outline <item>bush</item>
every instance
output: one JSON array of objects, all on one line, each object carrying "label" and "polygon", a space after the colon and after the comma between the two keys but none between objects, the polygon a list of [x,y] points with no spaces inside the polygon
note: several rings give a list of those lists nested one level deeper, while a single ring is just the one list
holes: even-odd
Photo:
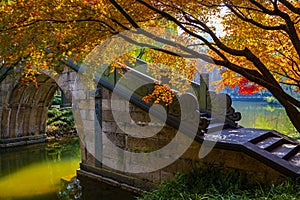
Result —
[{"label": "bush", "polygon": [[49,136],[54,136],[58,134],[59,135],[72,134],[76,131],[75,126],[75,124],[73,115],[72,110],[71,108],[60,108],[59,106],[53,105],[49,108],[48,112],[47,129],[47,131],[46,131]]},{"label": "bush", "polygon": [[187,174],[180,174],[172,181],[162,183],[160,187],[150,192],[145,192],[142,196],[137,199],[142,200],[183,200],[218,199],[229,199],[227,200],[236,199],[270,199],[287,200],[300,199],[300,186],[298,182],[289,180],[279,185],[264,186],[257,184],[254,185],[247,183],[242,179],[233,173],[225,175],[217,169],[208,169],[199,171]]}]

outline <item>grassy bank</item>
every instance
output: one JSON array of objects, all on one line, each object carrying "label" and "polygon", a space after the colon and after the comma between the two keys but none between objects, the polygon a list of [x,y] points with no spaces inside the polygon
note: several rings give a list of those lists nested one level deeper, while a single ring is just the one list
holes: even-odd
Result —
[{"label": "grassy bank", "polygon": [[299,181],[294,181],[290,180],[278,185],[265,186],[257,184],[251,184],[247,183],[242,179],[234,174],[223,175],[219,170],[213,169],[208,169],[201,171],[195,172],[188,174],[181,174],[177,176],[175,180],[163,183],[159,188],[149,193],[145,193],[137,200],[194,200],[211,199],[213,200],[226,199],[230,200],[235,199],[263,199],[286,200],[296,200],[300,199],[300,186]]}]

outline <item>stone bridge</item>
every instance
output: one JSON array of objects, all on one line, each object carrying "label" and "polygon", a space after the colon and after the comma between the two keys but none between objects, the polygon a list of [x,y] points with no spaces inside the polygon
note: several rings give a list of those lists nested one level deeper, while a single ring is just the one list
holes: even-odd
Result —
[{"label": "stone bridge", "polygon": [[66,93],[69,98],[71,97],[71,92],[70,88],[76,77],[76,72],[66,67],[62,74],[58,74],[50,73],[50,71],[43,71],[37,78],[40,87],[30,86],[25,86],[9,76],[2,81],[0,85],[0,117],[1,121],[0,126],[0,147],[16,146],[31,143],[41,142],[46,140],[45,133],[48,109],[52,102],[53,97],[59,86]]},{"label": "stone bridge", "polygon": [[[63,72],[58,74],[48,70],[42,71],[38,77],[39,87],[30,86],[25,88],[9,77],[5,78],[0,85],[1,90],[0,125],[0,147],[4,148],[16,145],[21,145],[45,141],[45,132],[47,116],[47,112],[56,90],[60,87],[67,97],[72,100],[74,118],[81,143],[82,162],[78,171],[78,177],[86,176],[131,190],[146,190],[152,187],[157,182],[171,178],[178,172],[187,172],[203,167],[218,165],[227,170],[236,170],[253,181],[270,182],[277,182],[287,176],[292,178],[299,177],[300,171],[300,143],[275,131],[260,129],[252,129],[240,127],[237,123],[241,115],[231,107],[231,98],[227,95],[218,95],[207,90],[206,78],[202,78],[200,84],[192,83],[195,95],[184,94],[175,98],[174,103],[166,109],[158,106],[152,107],[141,100],[142,96],[153,89],[153,79],[131,68],[129,79],[141,85],[146,82],[150,84],[134,89],[134,94],[129,93],[132,81],[122,85],[115,84],[122,78],[117,72],[100,79],[93,90],[88,90],[82,81],[82,74],[78,72],[79,67],[67,61]],[[176,144],[165,154],[156,154],[156,158],[152,160],[148,155],[172,144]],[[226,103],[216,109],[211,107],[221,101]],[[178,153],[183,141],[189,141],[188,146],[182,147],[182,151]],[[190,121],[199,115],[199,120],[196,126]],[[136,155],[141,155],[146,164],[144,167]],[[165,163],[156,169],[152,168],[158,163]],[[164,162],[171,156],[171,162]],[[186,115],[184,110],[189,110]],[[130,134],[137,131],[136,135]],[[212,115],[215,111],[218,115]]]}]

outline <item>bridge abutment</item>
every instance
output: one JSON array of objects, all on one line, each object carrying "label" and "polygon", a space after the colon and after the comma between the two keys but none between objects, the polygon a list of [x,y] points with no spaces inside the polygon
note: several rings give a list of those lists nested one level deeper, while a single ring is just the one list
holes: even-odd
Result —
[{"label": "bridge abutment", "polygon": [[[198,135],[184,153],[171,163],[166,166],[151,172],[139,173],[132,173],[135,168],[137,172],[143,167],[139,161],[134,157],[128,158],[126,152],[131,152],[145,154],[145,159],[148,159],[146,154],[162,148],[170,143],[175,137],[179,130],[165,124],[162,129],[157,132],[157,128],[155,124],[151,126],[149,114],[145,111],[131,103],[126,107],[127,100],[120,97],[113,100],[116,107],[112,107],[111,102],[112,91],[102,87],[102,92],[101,135],[101,140],[95,140],[96,137],[92,138],[86,138],[82,147],[82,161],[78,176],[83,178],[87,177],[133,191],[138,192],[156,187],[159,182],[174,178],[178,172],[190,172],[211,167],[216,167],[221,169],[225,172],[232,171],[249,181],[254,183],[258,182],[266,184],[277,183],[287,178],[280,170],[276,170],[271,166],[264,163],[243,151],[241,146],[242,142],[238,141],[230,147],[218,143],[205,158],[199,158],[199,152],[201,148],[205,148],[204,139],[205,136]],[[148,127],[143,130],[149,133],[156,133],[154,136],[146,138],[137,138],[128,134],[136,129],[136,124]],[[250,134],[263,134],[268,130],[259,130],[255,131],[242,128],[237,130],[242,138],[247,132],[249,141],[251,138]],[[113,110],[117,110],[120,115],[118,118],[121,122],[123,130],[119,127],[113,114]],[[232,137],[232,133],[227,130],[223,130],[220,137]],[[131,120],[121,116],[121,112],[130,113]],[[95,150],[97,146],[101,148],[99,152],[103,154],[97,158]],[[149,161],[149,165],[156,164]],[[94,122],[88,123],[91,127]],[[87,114],[83,116],[88,120]],[[177,141],[179,146],[182,141]],[[161,162],[163,162],[164,157],[161,157]],[[140,134],[147,134],[144,131]],[[90,150],[89,146],[93,146]],[[99,157],[101,164],[99,165]],[[176,153],[176,148],[173,152]]]}]

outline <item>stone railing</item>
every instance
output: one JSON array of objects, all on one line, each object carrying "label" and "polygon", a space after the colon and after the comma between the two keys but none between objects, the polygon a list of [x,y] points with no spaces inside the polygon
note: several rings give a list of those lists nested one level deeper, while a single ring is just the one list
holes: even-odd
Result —
[{"label": "stone railing", "polygon": [[[208,90],[209,86],[208,83],[209,78],[208,74],[202,74],[200,77],[200,83],[192,82],[191,85],[194,91],[194,95],[198,104],[198,112],[200,116],[199,127],[199,132],[206,132],[211,121],[223,123],[228,127],[234,128],[238,127],[237,121],[241,120],[241,114],[232,107],[232,101],[229,95],[221,93],[219,94]],[[154,90],[155,82],[158,82],[153,78],[144,74],[146,70],[146,64],[144,61],[137,59],[135,64],[131,67],[127,66],[122,69],[118,69],[111,73],[107,71],[100,79],[100,84],[109,89],[113,90],[126,97],[126,98],[146,111],[150,109],[152,103],[147,104],[141,99],[145,96],[149,94]],[[180,121],[180,96],[176,95],[172,104],[165,108],[168,114],[167,123],[177,129]],[[185,98],[185,104],[190,105],[193,97]],[[124,75],[127,80],[126,82],[121,80]],[[139,68],[139,71],[135,70],[135,66]],[[122,70],[121,75],[118,70]],[[159,116],[159,111],[157,111],[158,118]],[[179,94],[176,90],[175,93]],[[215,105],[221,105],[219,107]],[[164,106],[163,103],[160,104]]]}]

